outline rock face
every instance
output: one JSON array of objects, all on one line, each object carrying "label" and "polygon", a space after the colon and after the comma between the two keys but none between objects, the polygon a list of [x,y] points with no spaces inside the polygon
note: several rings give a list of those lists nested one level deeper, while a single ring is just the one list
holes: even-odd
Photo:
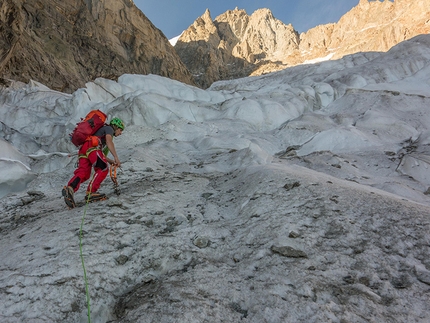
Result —
[{"label": "rock face", "polygon": [[359,4],[343,16],[337,24],[332,24],[316,27],[300,35],[300,52],[308,52],[306,59],[312,59],[332,54],[332,58],[336,59],[346,55],[358,52],[373,51],[386,51],[396,44],[420,34],[425,34],[430,32],[430,7],[427,0],[397,0],[393,2],[386,0],[382,2],[378,1],[374,1],[360,0]]},{"label": "rock face", "polygon": [[299,64],[330,59],[337,59],[349,54],[368,51],[386,51],[396,44],[420,34],[430,33],[430,8],[427,0],[419,0],[373,1],[361,0],[358,5],[343,16],[338,23],[321,25],[299,35],[291,25],[287,25],[275,18],[268,9],[259,9],[250,16],[243,10],[236,9],[220,15],[212,21],[208,10],[189,27],[181,36],[175,46],[177,52],[200,86],[207,87],[215,81],[223,79],[230,79],[252,75],[259,75]]},{"label": "rock face", "polygon": [[190,74],[166,38],[145,16],[134,4],[131,0],[72,0],[68,1],[50,0],[3,0],[0,4],[0,78],[27,82],[32,79],[42,83],[53,89],[65,92],[71,92],[98,77],[114,79],[125,73],[147,74],[151,73],[164,76],[194,85]]},{"label": "rock face", "polygon": [[213,21],[208,10],[191,25],[181,36],[174,47],[183,61],[194,76],[197,84],[204,88],[210,86],[214,81],[222,79],[232,79],[250,75],[261,62],[277,61],[284,55],[298,49],[299,41],[299,35],[291,25],[286,25],[274,18],[270,10],[266,9],[259,9],[250,16],[243,10],[230,10],[219,16]]}]

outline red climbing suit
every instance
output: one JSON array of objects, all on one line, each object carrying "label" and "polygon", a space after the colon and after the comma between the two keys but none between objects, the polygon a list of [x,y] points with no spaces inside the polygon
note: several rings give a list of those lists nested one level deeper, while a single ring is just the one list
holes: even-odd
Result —
[{"label": "red climbing suit", "polygon": [[92,142],[89,140],[83,144],[78,153],[79,155],[78,168],[74,171],[74,175],[70,181],[68,182],[68,186],[72,186],[75,192],[80,188],[80,184],[84,182],[90,178],[92,169],[93,167],[95,172],[92,179],[89,183],[87,189],[87,193],[92,193],[96,192],[107,175],[109,170],[107,161],[105,156],[98,146],[94,147]]}]

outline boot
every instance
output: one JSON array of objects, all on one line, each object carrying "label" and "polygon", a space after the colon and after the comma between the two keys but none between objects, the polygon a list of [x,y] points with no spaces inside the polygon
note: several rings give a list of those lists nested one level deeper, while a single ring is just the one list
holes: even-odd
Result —
[{"label": "boot", "polygon": [[76,204],[74,200],[74,189],[70,186],[64,186],[64,188],[62,190],[62,195],[66,204],[69,208],[75,208]]},{"label": "boot", "polygon": [[85,202],[88,203],[93,203],[91,202],[106,200],[107,198],[107,197],[104,193],[100,193],[94,192],[93,193],[87,192],[86,196],[85,197]]}]

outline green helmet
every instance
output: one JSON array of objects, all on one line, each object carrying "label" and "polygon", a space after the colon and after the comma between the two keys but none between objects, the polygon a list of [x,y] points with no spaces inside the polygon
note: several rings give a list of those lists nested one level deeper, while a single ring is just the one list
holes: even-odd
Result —
[{"label": "green helmet", "polygon": [[110,121],[110,125],[112,125],[116,126],[122,130],[124,130],[125,127],[123,121],[120,119],[116,117],[114,118]]}]

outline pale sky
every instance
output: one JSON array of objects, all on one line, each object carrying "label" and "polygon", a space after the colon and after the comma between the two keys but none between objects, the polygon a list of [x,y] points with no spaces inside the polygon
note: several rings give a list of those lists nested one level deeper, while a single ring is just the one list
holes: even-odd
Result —
[{"label": "pale sky", "polygon": [[135,5],[148,17],[155,26],[163,32],[168,39],[178,36],[182,31],[186,29],[199,17],[204,13],[207,7],[210,11],[212,19],[228,10],[232,10],[236,7],[243,9],[250,15],[256,10],[262,8],[267,8],[271,10],[275,18],[280,20],[286,24],[292,24],[295,29],[299,32],[304,32],[318,25],[336,22],[347,12],[359,3],[359,0],[209,0],[134,0]]}]

